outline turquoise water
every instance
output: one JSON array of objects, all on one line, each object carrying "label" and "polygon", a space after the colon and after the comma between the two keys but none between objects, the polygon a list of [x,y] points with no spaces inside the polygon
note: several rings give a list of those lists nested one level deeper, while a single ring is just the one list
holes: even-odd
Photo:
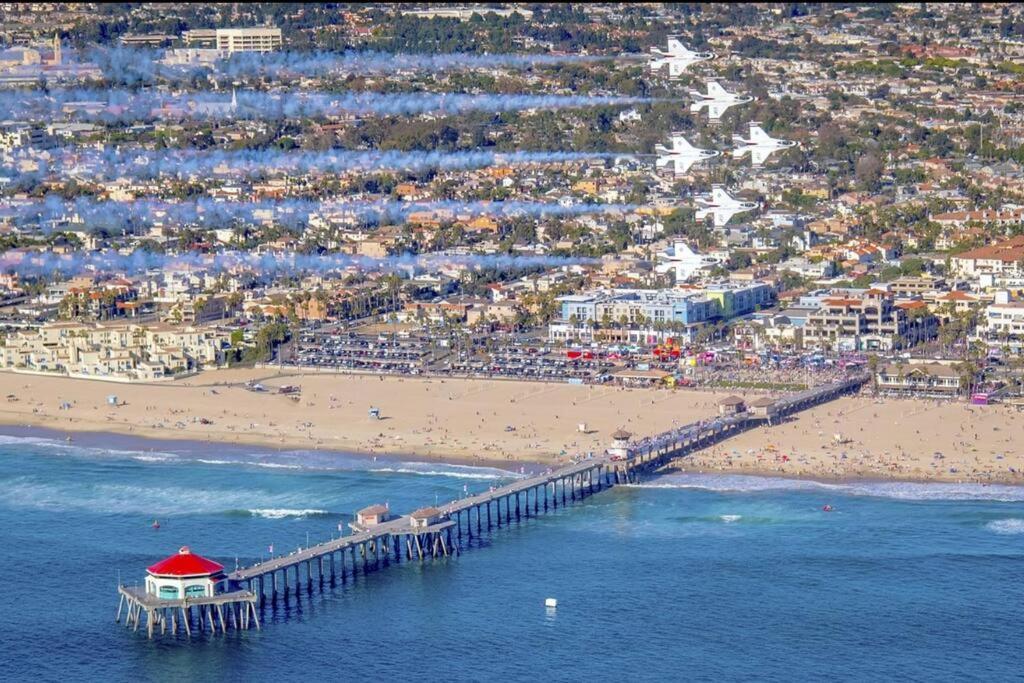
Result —
[{"label": "turquoise water", "polygon": [[[4,565],[5,606],[0,617],[0,656],[7,680],[341,680],[492,680],[498,678],[550,680],[880,680],[1008,680],[1021,678],[1024,592],[1024,488],[866,483],[840,486],[736,476],[671,475],[605,492],[574,506],[465,542],[462,556],[437,562],[399,564],[263,613],[263,631],[150,641],[114,623],[117,580],[141,581],[145,566],[185,545],[230,567],[258,559],[272,542],[277,553],[329,537],[358,507],[386,500],[395,510],[407,510],[507,481],[512,475],[497,470],[383,461],[339,455],[131,441],[114,437],[82,437],[73,443],[21,434],[0,436],[0,537],[7,556]],[[546,597],[558,598],[557,611],[542,606]]]}]

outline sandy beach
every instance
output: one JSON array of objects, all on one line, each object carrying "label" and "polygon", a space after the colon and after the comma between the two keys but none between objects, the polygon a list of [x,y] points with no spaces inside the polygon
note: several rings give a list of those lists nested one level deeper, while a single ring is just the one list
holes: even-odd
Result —
[{"label": "sandy beach", "polygon": [[[161,384],[126,384],[0,372],[0,424],[45,427],[66,433],[109,432],[145,438],[182,439],[288,448],[311,448],[476,463],[526,462],[557,463],[586,452],[602,452],[616,428],[644,436],[715,414],[720,393],[487,380],[406,378],[335,374],[276,374],[268,369],[215,370],[183,380]],[[1017,444],[1024,443],[1024,420],[1010,408],[944,402],[859,397],[842,399],[796,415],[783,424],[751,430],[675,463],[687,471],[743,473],[830,479],[859,478],[1024,483],[1024,459]],[[294,398],[276,392],[281,385],[301,385],[301,397]],[[247,380],[261,381],[269,391],[260,394],[243,388]],[[382,419],[369,417],[370,407],[379,408]],[[119,406],[108,405],[109,395],[117,396]]]},{"label": "sandy beach", "polygon": [[1024,484],[1024,459],[1020,446],[1024,441],[1024,418],[1013,408],[998,405],[978,406],[960,403],[905,399],[879,399],[863,396],[840,399],[800,413],[782,425],[752,429],[675,464],[688,471],[743,473],[834,479],[856,478]]},{"label": "sandy beach", "polygon": [[[0,396],[14,396],[0,401],[0,423],[51,428],[73,436],[77,432],[111,432],[151,438],[225,442],[287,448],[315,448],[373,454],[401,454],[420,458],[467,462],[559,462],[588,451],[603,452],[613,431],[622,428],[637,434],[654,433],[713,414],[719,395],[562,384],[480,380],[403,378],[337,374],[275,375],[271,369],[209,371],[189,379],[161,384],[127,384],[0,372]],[[283,385],[301,385],[299,400],[275,392]],[[269,391],[259,394],[243,387],[248,380],[261,381]],[[371,406],[380,409],[380,420],[369,417]],[[109,395],[116,395],[119,406],[107,405]]]}]

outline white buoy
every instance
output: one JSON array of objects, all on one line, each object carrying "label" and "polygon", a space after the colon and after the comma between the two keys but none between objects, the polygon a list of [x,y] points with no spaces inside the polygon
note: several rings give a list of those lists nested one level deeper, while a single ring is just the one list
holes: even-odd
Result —
[{"label": "white buoy", "polygon": [[556,608],[558,603],[556,599],[554,598],[547,598],[545,601],[545,606],[548,608]]}]

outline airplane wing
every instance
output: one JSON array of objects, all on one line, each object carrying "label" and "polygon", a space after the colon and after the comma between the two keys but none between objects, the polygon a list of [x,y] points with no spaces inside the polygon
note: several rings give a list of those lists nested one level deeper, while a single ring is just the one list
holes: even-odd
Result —
[{"label": "airplane wing", "polygon": [[758,126],[750,126],[750,133],[751,141],[755,143],[762,143],[771,142],[774,140]]},{"label": "airplane wing", "polygon": [[720,187],[714,187],[712,190],[712,196],[711,201],[713,204],[720,205],[733,202],[733,199]]},{"label": "airplane wing", "polygon": [[688,64],[681,59],[676,58],[669,61],[669,73],[670,77],[678,77],[683,75]]},{"label": "airplane wing", "polygon": [[723,98],[728,97],[728,93],[724,89],[717,81],[709,81],[707,85],[708,93],[708,97],[715,98]]},{"label": "airplane wing", "polygon": [[736,211],[731,209],[716,209],[713,213],[714,227],[724,227],[736,213]]},{"label": "airplane wing", "polygon": [[753,165],[758,166],[765,162],[774,150],[762,147],[751,147],[751,161]]},{"label": "airplane wing", "polygon": [[671,136],[671,143],[674,152],[691,152],[696,151],[684,136],[679,135]]},{"label": "airplane wing", "polygon": [[691,113],[696,113],[700,112],[707,103],[706,101],[699,101],[691,103],[690,109]]},{"label": "airplane wing", "polygon": [[676,174],[686,174],[688,171],[695,161],[695,159],[691,157],[684,157],[680,156],[675,158],[674,163],[674,169]]},{"label": "airplane wing", "polygon": [[713,101],[708,102],[708,115],[710,119],[719,119],[732,104]]},{"label": "airplane wing", "polygon": [[667,48],[669,53],[674,54],[683,54],[689,51],[685,48],[679,40],[671,38],[669,38],[667,42]]}]

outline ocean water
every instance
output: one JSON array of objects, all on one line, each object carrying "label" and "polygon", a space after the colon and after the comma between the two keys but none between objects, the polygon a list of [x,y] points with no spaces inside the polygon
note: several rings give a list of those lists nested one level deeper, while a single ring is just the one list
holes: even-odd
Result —
[{"label": "ocean water", "polygon": [[[261,631],[152,640],[114,623],[117,580],[140,581],[146,566],[185,545],[230,567],[258,559],[272,542],[279,553],[329,536],[362,505],[385,501],[402,511],[503,482],[515,475],[500,470],[366,459],[346,455],[145,442],[93,435],[67,444],[58,438],[10,432],[0,438],[0,538],[4,551],[4,607],[0,614],[2,680],[156,681],[409,680],[925,680],[1020,680],[1024,655],[1024,488],[876,483],[832,485],[751,477],[674,474],[603,492],[579,504],[465,541],[461,556],[428,563],[401,563],[265,612]],[[557,610],[544,608],[546,597],[558,598]]]}]

